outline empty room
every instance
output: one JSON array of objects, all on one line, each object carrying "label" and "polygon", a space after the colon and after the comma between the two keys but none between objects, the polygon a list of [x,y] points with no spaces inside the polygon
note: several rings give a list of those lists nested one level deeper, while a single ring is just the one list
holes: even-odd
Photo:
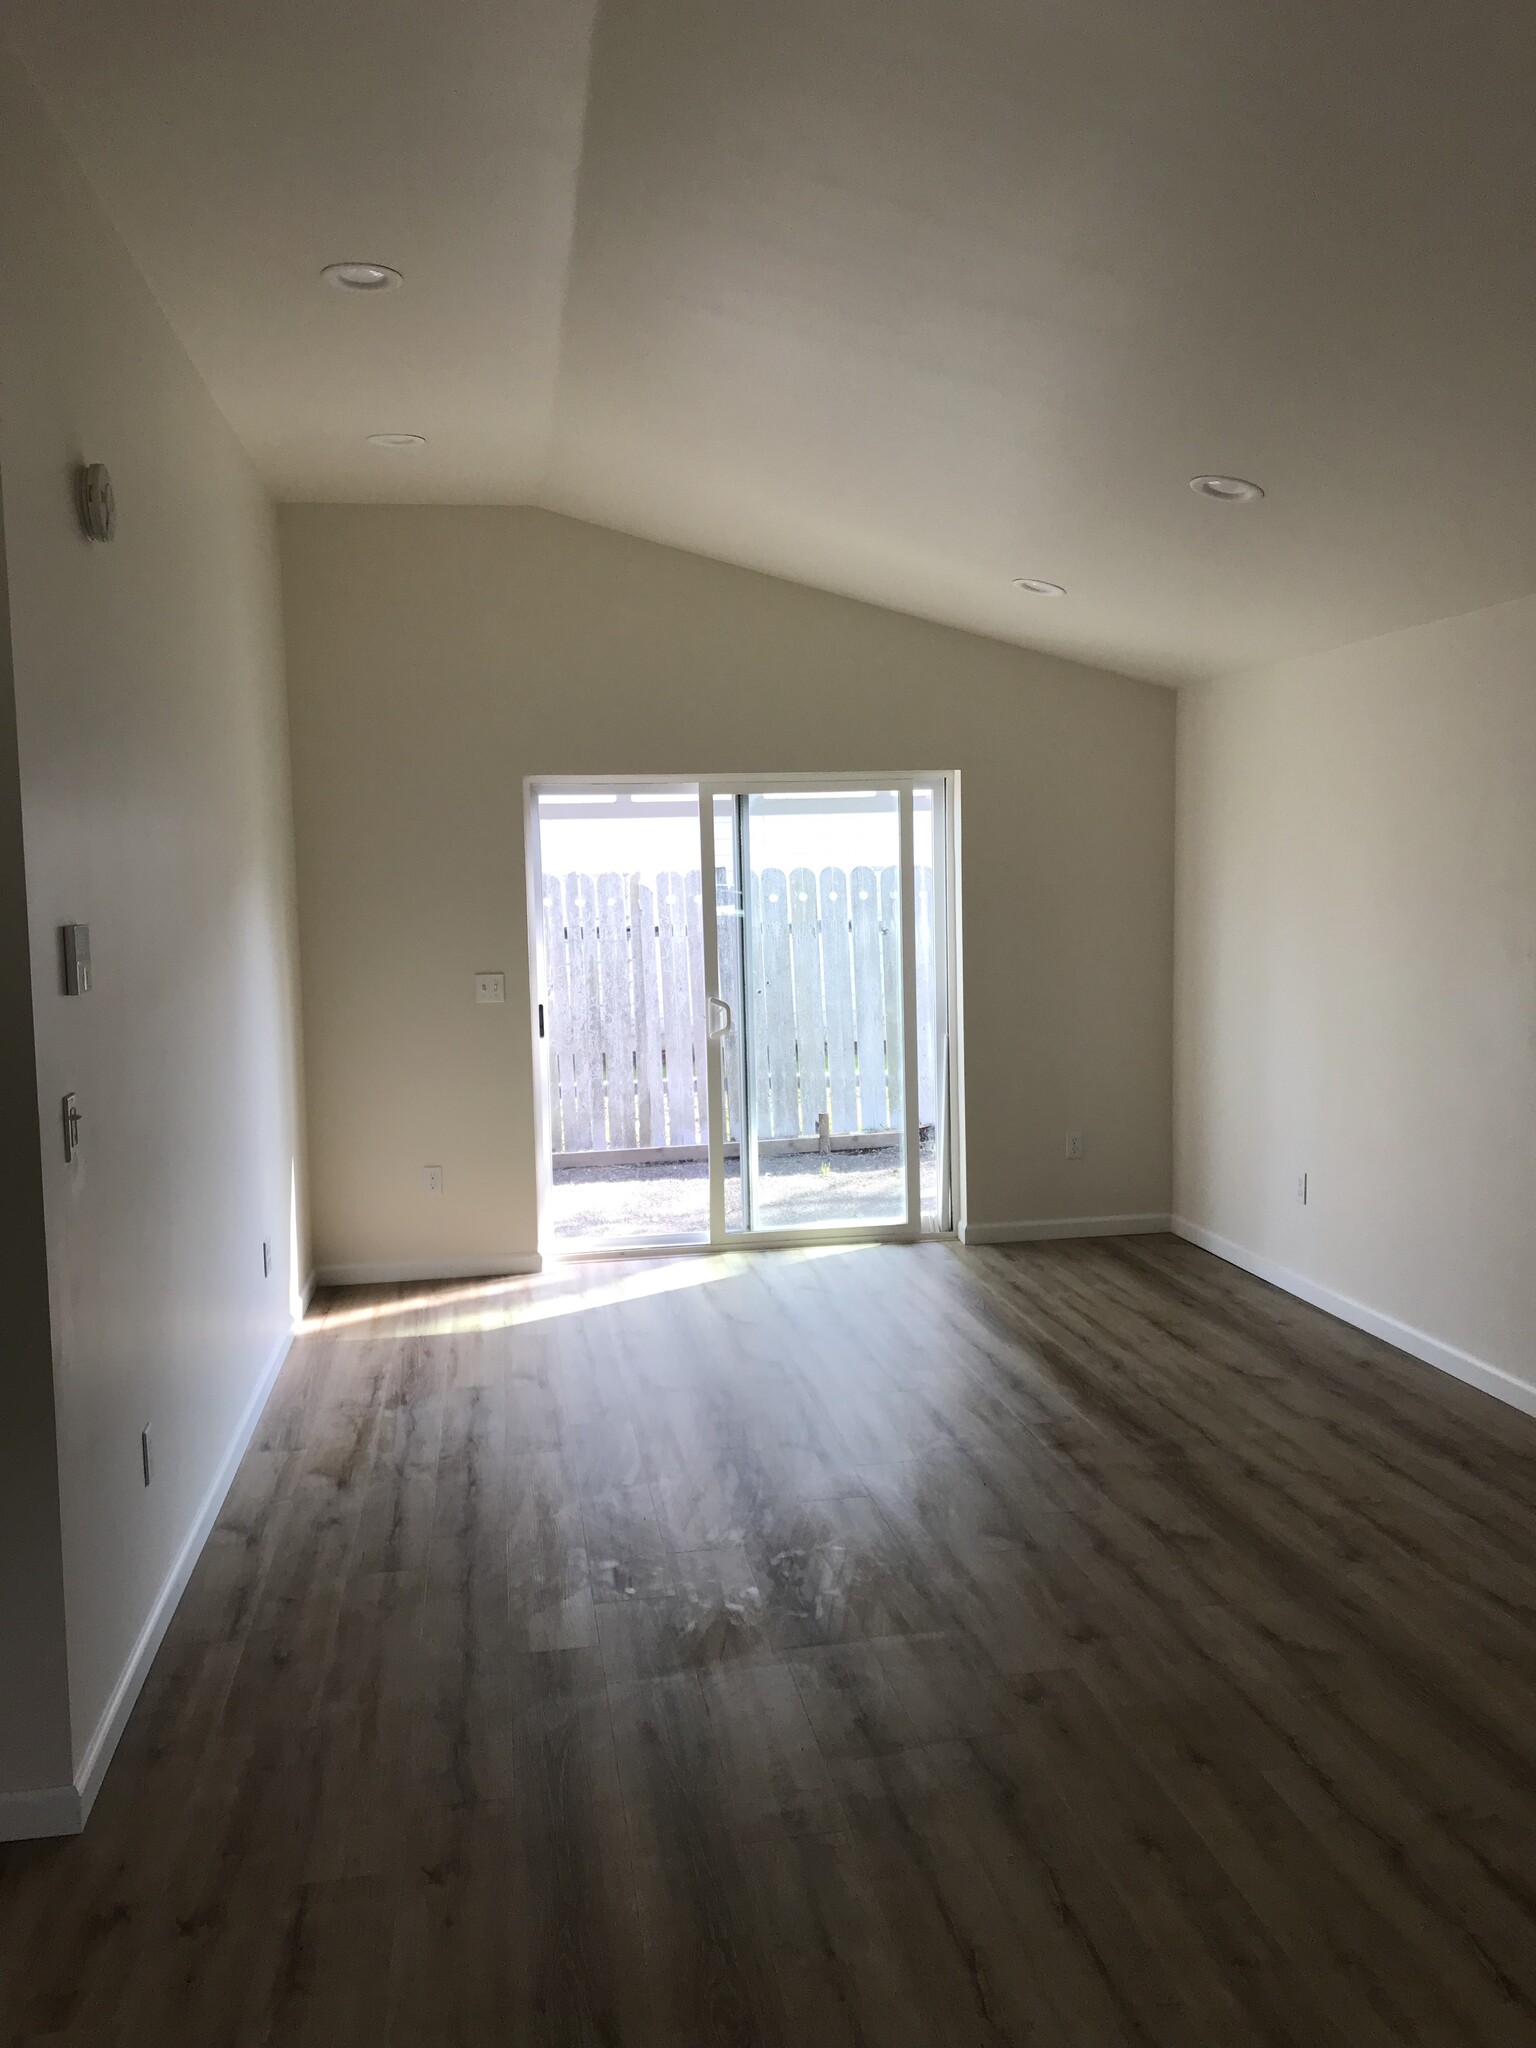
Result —
[{"label": "empty room", "polygon": [[0,0],[0,2048],[1294,2048],[1536,2048],[1536,12],[1514,0],[1170,0],[270,0]]}]

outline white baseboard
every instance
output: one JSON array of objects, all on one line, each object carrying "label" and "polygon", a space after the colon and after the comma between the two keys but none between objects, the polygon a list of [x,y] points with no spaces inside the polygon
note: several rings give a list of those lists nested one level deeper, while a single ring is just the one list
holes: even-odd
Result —
[{"label": "white baseboard", "polygon": [[1166,1214],[1136,1214],[1070,1218],[1056,1218],[995,1223],[963,1223],[957,1233],[964,1244],[985,1245],[1032,1241],[1156,1233],[1170,1230],[1170,1217]]},{"label": "white baseboard", "polygon": [[319,1284],[317,1272],[312,1268],[300,1291],[299,1304],[299,1320],[303,1320],[307,1314],[317,1286]]},{"label": "white baseboard", "polygon": [[80,1795],[73,1782],[41,1789],[0,1795],[0,1843],[48,1838],[79,1833],[83,1824]]},{"label": "white baseboard", "polygon": [[[48,1832],[78,1832],[86,1822],[118,1742],[182,1594],[216,1520],[289,1351],[294,1332],[284,1332],[262,1370],[218,1468],[159,1591],[104,1710],[77,1765],[72,1792],[76,1809],[71,1825]],[[5,1814],[0,1811],[0,1839],[5,1838]]]},{"label": "white baseboard", "polygon": [[1528,1414],[1536,1415],[1536,1385],[1377,1309],[1313,1281],[1271,1259],[1180,1217],[1173,1217],[1170,1227],[1177,1235],[1286,1292]]},{"label": "white baseboard", "polygon": [[453,1260],[412,1259],[393,1261],[323,1265],[316,1270],[317,1284],[328,1287],[338,1286],[504,1278],[540,1273],[543,1259],[536,1253],[489,1258]]}]

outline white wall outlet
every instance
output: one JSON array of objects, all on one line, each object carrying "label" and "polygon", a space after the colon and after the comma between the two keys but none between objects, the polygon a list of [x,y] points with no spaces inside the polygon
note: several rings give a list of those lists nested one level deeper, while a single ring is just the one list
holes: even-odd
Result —
[{"label": "white wall outlet", "polygon": [[440,1195],[443,1191],[443,1168],[439,1165],[426,1165],[422,1170],[424,1191],[430,1195]]},{"label": "white wall outlet", "polygon": [[1299,1203],[1306,1206],[1308,1200],[1308,1187],[1309,1175],[1304,1172],[1297,1176],[1296,1187],[1296,1196]]},{"label": "white wall outlet", "polygon": [[1083,1135],[1079,1132],[1067,1132],[1065,1140],[1065,1158],[1069,1160],[1080,1160],[1083,1156]]},{"label": "white wall outlet", "polygon": [[272,1246],[270,1241],[263,1240],[262,1249],[263,1273],[265,1278],[270,1278],[272,1270]]},{"label": "white wall outlet", "polygon": [[475,978],[475,999],[477,1004],[503,1004],[505,1000],[505,975],[501,973],[476,973]]},{"label": "white wall outlet", "polygon": [[141,1458],[143,1485],[147,1488],[151,1483],[153,1475],[153,1451],[152,1426],[145,1425],[141,1433]]}]

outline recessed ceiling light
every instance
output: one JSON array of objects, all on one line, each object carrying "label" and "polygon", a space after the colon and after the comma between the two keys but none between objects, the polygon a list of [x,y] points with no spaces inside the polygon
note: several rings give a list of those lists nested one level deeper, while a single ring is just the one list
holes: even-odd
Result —
[{"label": "recessed ceiling light", "polygon": [[1048,580],[1021,577],[1013,579],[1014,587],[1029,594],[1044,597],[1064,597],[1066,593],[1064,586]]},{"label": "recessed ceiling light", "polygon": [[1265,492],[1258,484],[1241,478],[1219,475],[1201,475],[1190,479],[1190,488],[1196,493],[1217,502],[1234,504],[1253,502],[1264,498]]},{"label": "recessed ceiling light", "polygon": [[384,432],[367,435],[369,445],[384,449],[397,450],[414,448],[425,445],[425,437],[419,434],[398,432]]},{"label": "recessed ceiling light", "polygon": [[334,263],[325,267],[321,274],[330,284],[339,289],[358,292],[382,292],[398,287],[403,281],[401,273],[391,267],[376,263],[352,260]]}]

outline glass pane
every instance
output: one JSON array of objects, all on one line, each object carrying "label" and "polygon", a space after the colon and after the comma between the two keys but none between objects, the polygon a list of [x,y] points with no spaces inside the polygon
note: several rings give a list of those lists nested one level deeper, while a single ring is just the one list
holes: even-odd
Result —
[{"label": "glass pane", "polygon": [[693,785],[656,785],[642,791],[610,785],[545,793],[538,797],[554,1238],[562,1244],[615,1245],[707,1237],[709,1229],[708,1124],[698,794]]},{"label": "glass pane", "polygon": [[723,1162],[725,1227],[728,1232],[741,1232],[746,1226],[743,1198],[742,1152],[745,1139],[742,1111],[744,1097],[743,1018],[742,1002],[744,925],[739,876],[736,798],[728,794],[714,797],[714,826],[720,995],[728,1007],[731,1023],[720,1039],[724,1104]]},{"label": "glass pane", "polygon": [[938,907],[935,888],[941,881],[935,856],[935,800],[933,788],[916,788],[913,802],[915,946],[921,1212],[922,1227],[930,1231],[941,1227],[941,1143],[945,1124],[940,1112],[946,1084],[938,1028],[936,969],[938,957]]},{"label": "glass pane", "polygon": [[753,1186],[754,1228],[802,1228],[906,1221],[899,798],[893,789],[755,793],[746,800],[745,835],[748,875],[747,965],[751,999],[747,1050],[757,1142]]}]

